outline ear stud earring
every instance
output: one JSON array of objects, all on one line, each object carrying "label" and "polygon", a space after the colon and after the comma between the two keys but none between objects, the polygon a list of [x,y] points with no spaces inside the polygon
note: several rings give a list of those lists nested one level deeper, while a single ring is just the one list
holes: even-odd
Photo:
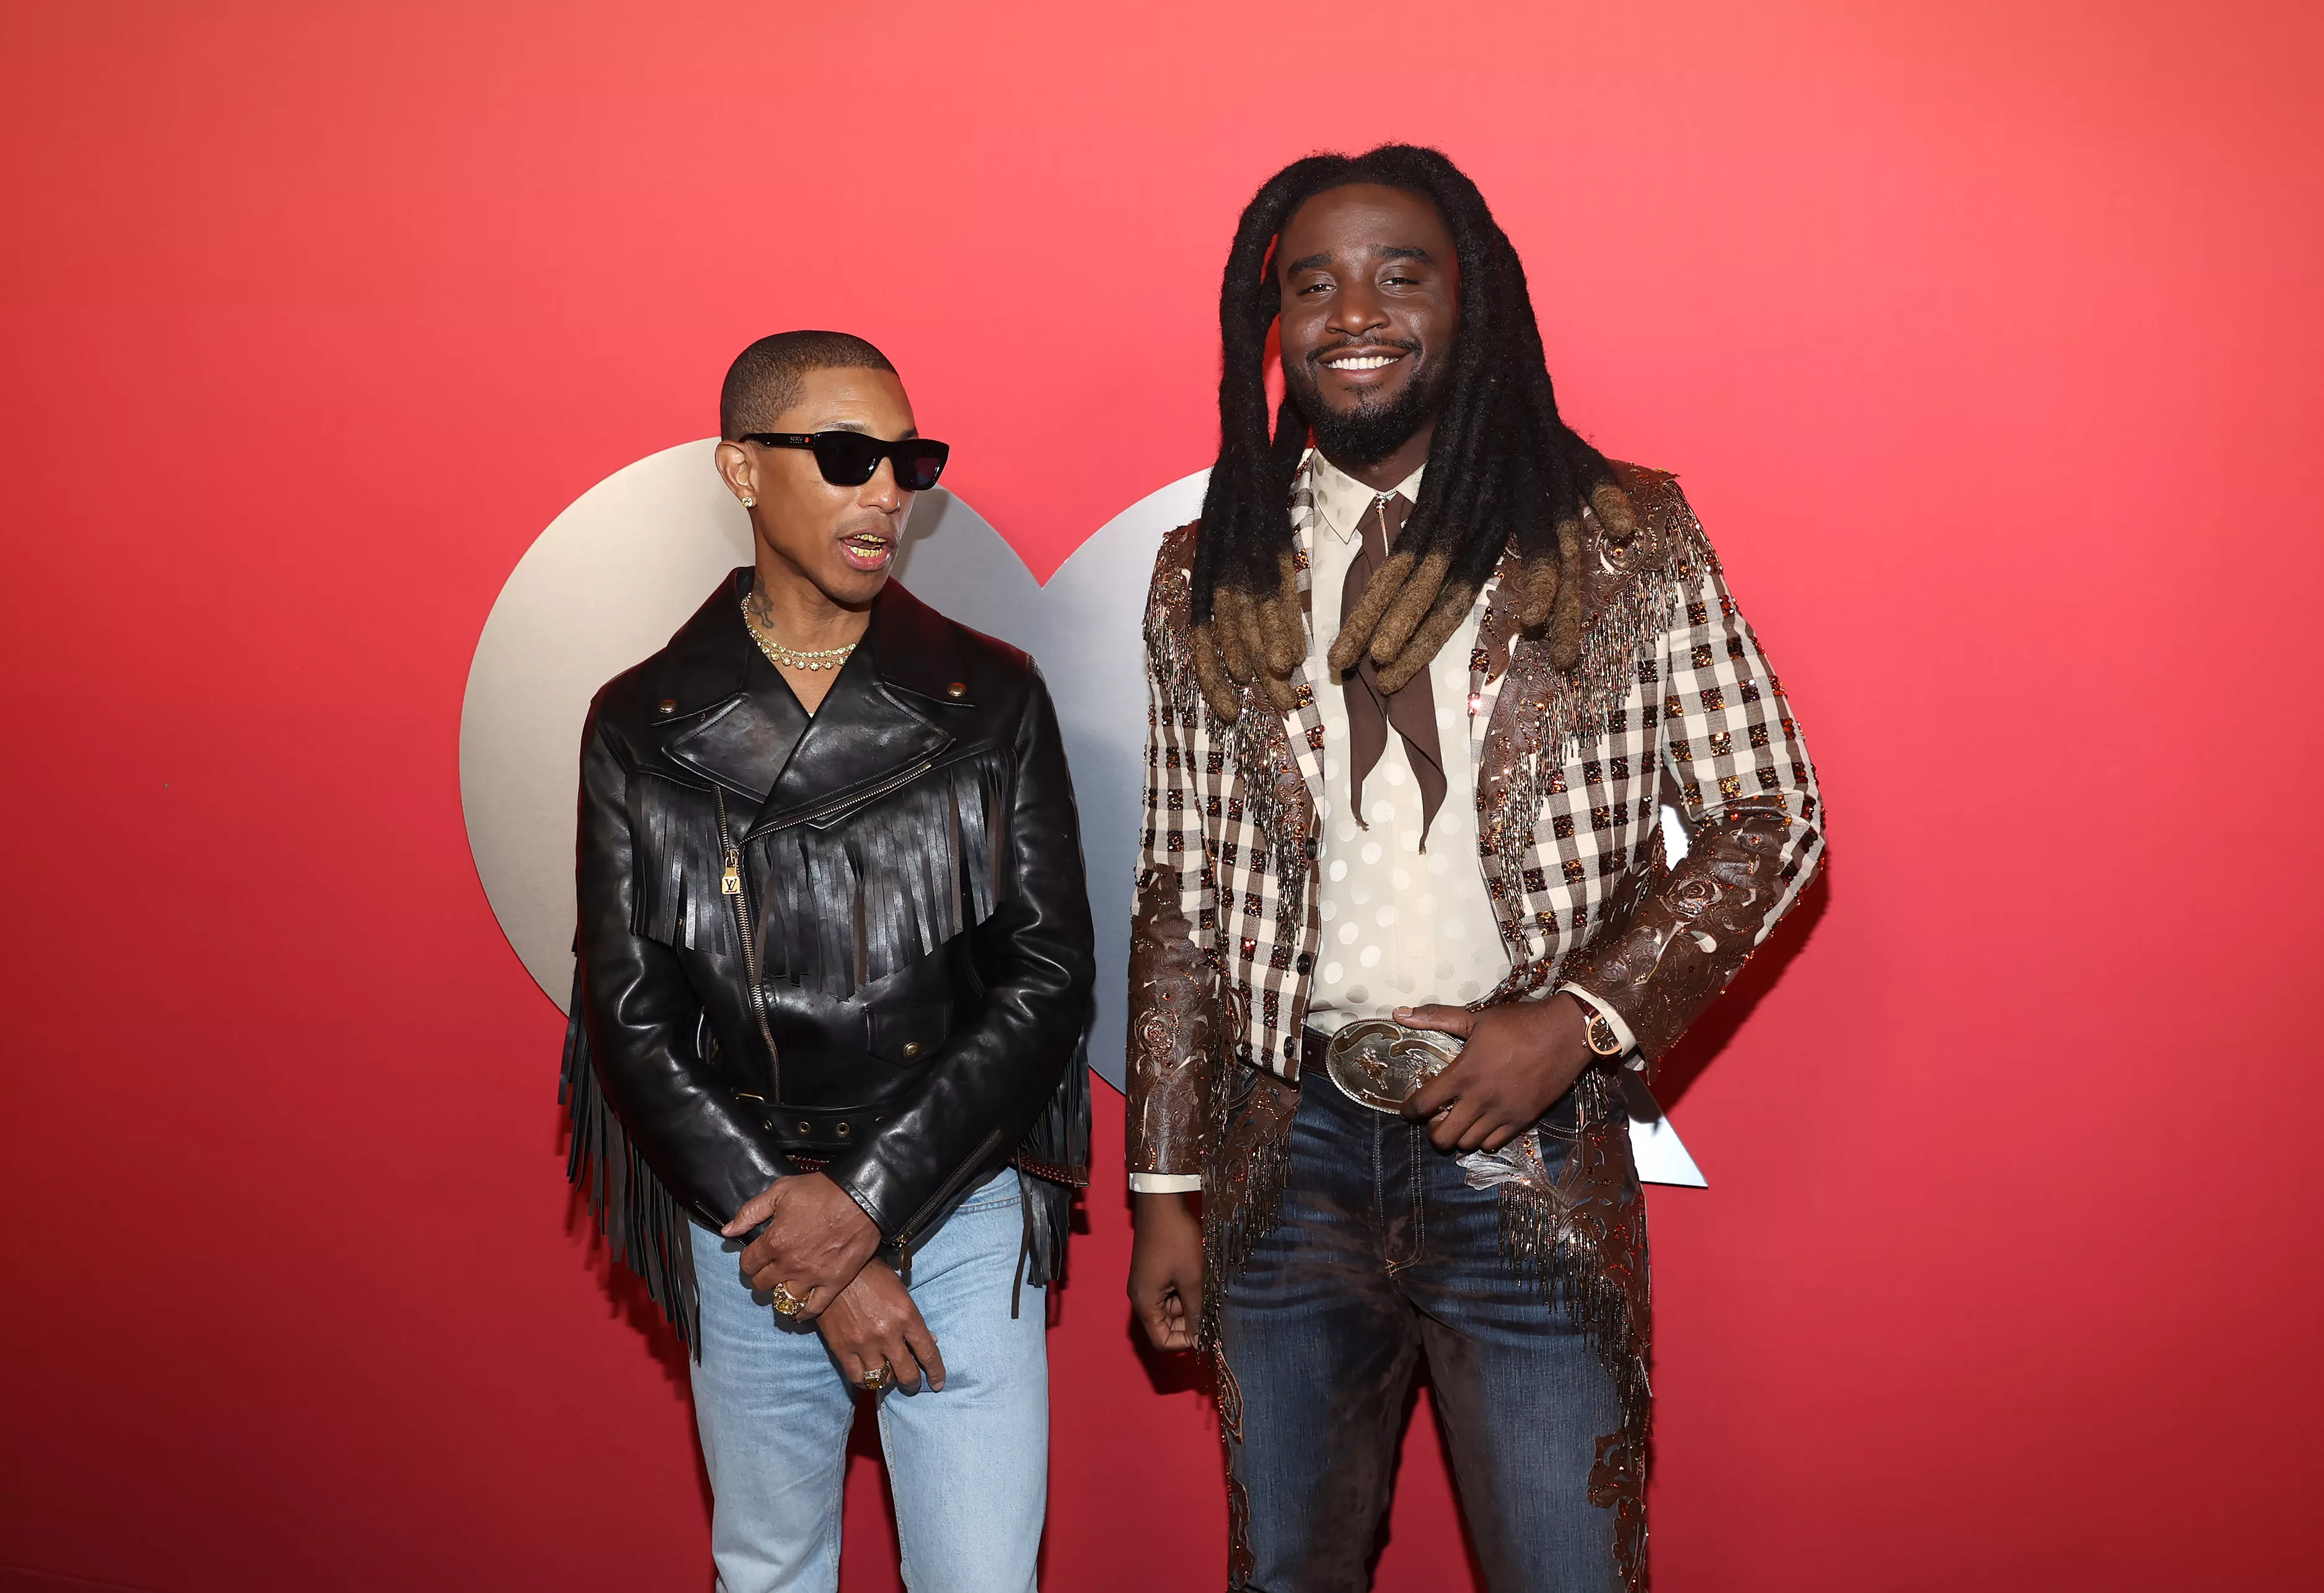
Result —
[{"label": "ear stud earring", "polygon": [[745,493],[741,500],[742,505],[747,509],[754,507],[756,502],[755,496]]}]

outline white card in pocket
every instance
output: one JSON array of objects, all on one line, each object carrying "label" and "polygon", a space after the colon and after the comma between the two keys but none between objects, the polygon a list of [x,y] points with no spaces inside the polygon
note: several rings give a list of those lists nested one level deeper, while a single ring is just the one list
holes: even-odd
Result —
[{"label": "white card in pocket", "polygon": [[1634,1158],[1640,1182],[1687,1187],[1707,1188],[1707,1181],[1642,1079],[1626,1069],[1623,1083]]}]

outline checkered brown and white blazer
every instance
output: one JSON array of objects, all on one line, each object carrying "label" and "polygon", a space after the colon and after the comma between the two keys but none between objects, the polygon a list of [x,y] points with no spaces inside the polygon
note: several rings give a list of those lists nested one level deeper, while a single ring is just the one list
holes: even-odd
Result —
[{"label": "checkered brown and white blazer", "polygon": [[[1824,846],[1817,776],[1779,683],[1729,592],[1718,559],[1673,476],[1625,465],[1618,471],[1640,514],[1641,532],[1624,546],[1585,528],[1583,656],[1571,672],[1551,669],[1543,645],[1515,632],[1506,565],[1482,592],[1468,706],[1477,782],[1480,867],[1513,967],[1477,1006],[1522,999],[1571,981],[1620,1013],[1647,1058],[1659,1057],[1732,978],[1812,877]],[[1198,523],[1166,537],[1152,578],[1145,630],[1150,699],[1146,803],[1131,951],[1129,1157],[1131,1172],[1200,1175],[1238,1062],[1295,1082],[1320,925],[1312,898],[1324,733],[1305,672],[1292,676],[1298,708],[1279,715],[1250,686],[1236,723],[1222,723],[1202,697],[1191,656],[1190,571]],[[1303,591],[1315,513],[1304,469],[1292,496]],[[1659,810],[1667,799],[1686,822],[1690,849],[1674,867],[1666,861]]]}]

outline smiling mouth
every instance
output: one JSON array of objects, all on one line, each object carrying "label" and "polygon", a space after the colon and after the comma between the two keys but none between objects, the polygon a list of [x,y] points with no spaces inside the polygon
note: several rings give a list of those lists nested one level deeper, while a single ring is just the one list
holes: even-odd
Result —
[{"label": "smiling mouth", "polygon": [[1341,349],[1322,356],[1316,363],[1324,368],[1340,373],[1355,374],[1381,371],[1403,360],[1409,351],[1398,348],[1372,345]]},{"label": "smiling mouth", "polygon": [[893,552],[893,539],[878,533],[865,530],[839,539],[844,559],[853,568],[869,571],[882,568],[890,562]]}]

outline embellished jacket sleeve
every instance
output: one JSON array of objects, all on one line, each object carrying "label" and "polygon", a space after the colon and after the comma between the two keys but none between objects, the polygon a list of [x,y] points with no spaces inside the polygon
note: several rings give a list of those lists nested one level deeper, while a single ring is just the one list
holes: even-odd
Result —
[{"label": "embellished jacket sleeve", "polygon": [[1076,811],[1060,732],[1046,686],[1034,675],[1012,736],[1010,777],[994,908],[965,938],[982,995],[972,1019],[954,1035],[908,1092],[899,1098],[871,1137],[825,1170],[878,1223],[886,1243],[908,1246],[966,1192],[1009,1161],[1077,1057],[1094,979],[1094,953]]},{"label": "embellished jacket sleeve", "polygon": [[1210,956],[1217,905],[1209,881],[1202,773],[1210,753],[1201,700],[1187,654],[1186,576],[1192,527],[1167,538],[1157,564],[1146,633],[1148,708],[1143,825],[1129,954],[1128,1165],[1131,1176],[1148,1188],[1186,1187],[1202,1171],[1209,1123],[1215,1016]]},{"label": "embellished jacket sleeve", "polygon": [[1659,668],[1664,692],[1658,749],[1667,785],[1686,822],[1690,851],[1666,875],[1641,870],[1620,897],[1607,925],[1567,972],[1565,980],[1613,1008],[1628,1025],[1646,1058],[1661,1057],[1726,986],[1795,901],[1815,870],[1823,851],[1823,817],[1815,771],[1780,685],[1728,589],[1719,565],[1689,513],[1685,518],[1705,575],[1665,636]]},{"label": "embellished jacket sleeve", "polygon": [[636,933],[635,846],[630,818],[630,776],[622,751],[593,710],[583,744],[578,836],[576,1028],[586,1040],[595,1078],[635,1151],[673,1197],[714,1227],[792,1168],[759,1122],[741,1113],[697,1046],[702,1006],[670,946]]}]

